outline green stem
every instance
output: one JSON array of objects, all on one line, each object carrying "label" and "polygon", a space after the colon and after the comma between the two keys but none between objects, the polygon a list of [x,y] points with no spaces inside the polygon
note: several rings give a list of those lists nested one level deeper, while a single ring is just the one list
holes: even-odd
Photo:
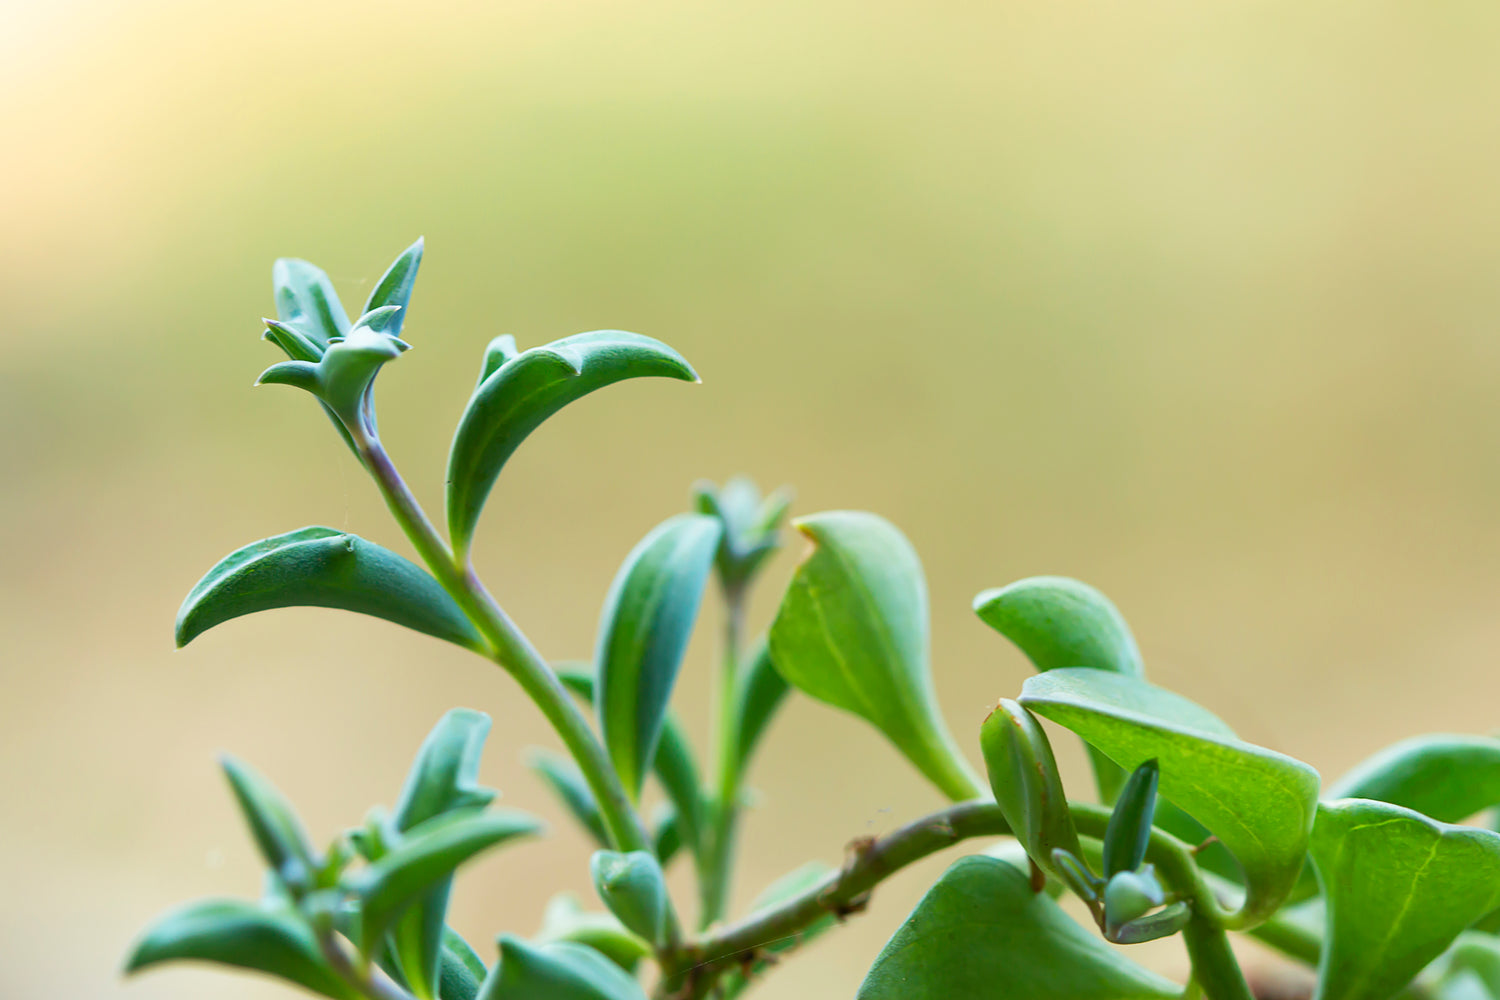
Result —
[{"label": "green stem", "polygon": [[400,987],[372,963],[353,961],[331,931],[317,935],[320,950],[334,970],[351,988],[370,1000],[416,1000],[415,996]]},{"label": "green stem", "polygon": [[724,589],[724,630],[720,669],[717,682],[713,795],[699,874],[701,907],[700,926],[704,930],[725,916],[732,882],[732,868],[738,819],[741,774],[739,757],[740,725],[738,695],[745,612],[745,591],[742,586]]}]

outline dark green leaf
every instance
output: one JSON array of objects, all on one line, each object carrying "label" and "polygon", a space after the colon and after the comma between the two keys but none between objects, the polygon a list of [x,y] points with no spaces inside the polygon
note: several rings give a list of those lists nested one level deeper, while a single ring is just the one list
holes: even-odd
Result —
[{"label": "dark green leaf", "polygon": [[324,863],[316,855],[292,806],[274,786],[251,767],[228,754],[223,754],[220,762],[260,852],[268,865],[287,887],[295,891],[310,889],[316,873]]},{"label": "dark green leaf", "polygon": [[533,946],[511,935],[502,935],[499,939],[501,958],[482,991],[482,1000],[645,1000],[645,995],[637,981],[598,952],[586,946],[565,942]]},{"label": "dark green leaf", "polygon": [[488,974],[488,969],[469,944],[451,929],[444,929],[439,996],[442,1000],[475,1000]]},{"label": "dark green leaf", "polygon": [[655,527],[629,554],[612,584],[602,613],[595,660],[598,665],[597,704],[604,743],[628,793],[635,799],[656,752],[670,696],[695,620],[722,529],[716,520],[701,515],[678,515]]},{"label": "dark green leaf", "polygon": [[684,845],[677,813],[670,803],[662,803],[656,814],[652,836],[653,850],[663,868],[667,867]]},{"label": "dark green leaf", "polygon": [[414,283],[424,250],[424,239],[419,239],[409,247],[393,262],[372,291],[364,307],[364,314],[389,306],[395,306],[400,309],[376,328],[381,332],[393,337],[400,337],[407,314],[409,302]]},{"label": "dark green leaf", "polygon": [[870,513],[841,511],[816,514],[793,523],[814,545],[793,576],[772,626],[769,643],[775,667],[787,682],[813,697],[860,716],[875,725],[941,791],[956,801],[984,796],[984,790],[951,737],[939,713],[929,665],[927,591],[920,563],[906,538],[893,525]]},{"label": "dark green leaf", "polygon": [[607,846],[609,842],[597,802],[582,773],[570,757],[544,748],[529,748],[526,763],[551,789],[569,813],[599,846]]},{"label": "dark green leaf", "polygon": [[227,620],[258,611],[295,606],[331,607],[372,615],[480,651],[484,642],[452,599],[428,573],[402,557],[362,538],[317,525],[266,539],[237,550],[215,566],[190,590],[177,615],[176,642],[180,648],[208,629]]},{"label": "dark green leaf", "polygon": [[450,453],[447,480],[447,506],[451,538],[460,555],[468,550],[482,507],[506,460],[535,428],[565,405],[603,387],[628,378],[658,376],[697,382],[697,375],[682,357],[658,340],[620,331],[598,331],[572,336],[523,352],[504,362],[478,386],[460,422]]},{"label": "dark green leaf", "polygon": [[626,929],[649,942],[661,944],[667,925],[669,902],[662,869],[656,857],[648,851],[620,852],[603,850],[595,852],[591,860],[591,872],[596,890],[601,900]]},{"label": "dark green leaf", "polygon": [[203,901],[190,904],[163,917],[135,944],[124,970],[129,974],[162,962],[184,960],[206,961],[262,972],[295,983],[313,992],[340,1000],[359,1000],[360,994],[340,980],[323,958],[310,929],[291,911],[267,909],[239,901]]},{"label": "dark green leaf", "polygon": [[1108,824],[1103,849],[1104,873],[1106,878],[1139,868],[1144,860],[1155,814],[1159,773],[1159,762],[1153,758],[1144,762],[1132,772],[1117,801]]},{"label": "dark green leaf", "polygon": [[487,848],[523,836],[539,833],[541,824],[528,815],[509,809],[477,814],[465,813],[442,815],[414,829],[385,855],[349,878],[348,887],[362,900],[361,949],[368,955],[403,911],[430,889],[451,876],[456,868]]},{"label": "dark green leaf", "polygon": [[1040,870],[1056,874],[1052,851],[1060,849],[1077,858],[1082,851],[1052,749],[1043,729],[1031,713],[1010,699],[1002,699],[981,726],[980,741],[992,792],[1012,831]]},{"label": "dark green leaf", "polygon": [[858,992],[858,1000],[1116,1000],[1176,1000],[1182,989],[1127,959],[1073,921],[1044,893],[1033,893],[1026,876],[1005,862],[983,856],[971,856],[958,860],[927,893],[881,953]]},{"label": "dark green leaf", "polygon": [[351,324],[327,274],[308,261],[291,258],[280,258],[273,264],[273,283],[278,317],[283,322],[294,327],[325,350],[333,338],[346,336]]},{"label": "dark green leaf", "polygon": [[613,915],[605,912],[584,911],[571,893],[563,893],[554,897],[547,905],[537,940],[541,944],[564,941],[585,945],[599,952],[627,972],[633,972],[641,960],[650,953],[650,946],[643,940],[627,931]]},{"label": "dark green leaf", "polygon": [[1345,799],[1319,804],[1311,850],[1328,910],[1326,942],[1319,970],[1319,1000],[1383,1000],[1392,996],[1449,946],[1467,926],[1494,907],[1500,894],[1500,833],[1441,823],[1404,807],[1362,799]]},{"label": "dark green leaf", "polygon": [[1336,782],[1326,798],[1365,798],[1403,806],[1443,822],[1454,823],[1468,818],[1500,802],[1500,740],[1480,736],[1432,734],[1401,741],[1366,760]]},{"label": "dark green leaf", "polygon": [[789,691],[789,686],[772,664],[768,642],[757,643],[748,659],[747,665],[740,673],[735,699],[735,712],[739,721],[737,753],[739,769],[744,772],[761,737]]},{"label": "dark green leaf", "polygon": [[1303,865],[1319,787],[1318,775],[1312,768],[1289,757],[1239,740],[1220,720],[1194,703],[1130,675],[1087,668],[1062,668],[1031,677],[1024,684],[1021,703],[1034,712],[1067,727],[1129,770],[1154,757],[1160,761],[1160,793],[1210,829],[1236,858],[1245,873],[1247,893],[1241,920],[1244,927],[1260,922],[1276,910],[1292,888]]}]

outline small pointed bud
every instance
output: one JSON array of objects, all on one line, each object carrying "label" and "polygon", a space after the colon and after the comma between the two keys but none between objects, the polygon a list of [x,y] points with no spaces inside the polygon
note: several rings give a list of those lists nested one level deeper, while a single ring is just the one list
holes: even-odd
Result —
[{"label": "small pointed bud", "polygon": [[1056,848],[1078,857],[1082,852],[1050,744],[1035,716],[1015,702],[1004,698],[981,727],[981,745],[992,791],[1012,831],[1041,869],[1055,875],[1053,859]]},{"label": "small pointed bud", "polygon": [[1144,860],[1154,819],[1159,775],[1158,761],[1154,758],[1144,762],[1132,773],[1121,791],[1107,826],[1103,849],[1104,873],[1106,878],[1139,868]]},{"label": "small pointed bud", "polygon": [[668,898],[661,866],[651,853],[644,851],[621,853],[610,851],[597,851],[591,861],[591,870],[597,892],[606,906],[627,929],[649,942],[661,943],[666,929]]}]

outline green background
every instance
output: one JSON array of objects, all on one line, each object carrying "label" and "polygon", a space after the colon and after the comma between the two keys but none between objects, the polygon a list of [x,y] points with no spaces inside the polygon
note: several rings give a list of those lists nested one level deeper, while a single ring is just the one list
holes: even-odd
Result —
[{"label": "green background", "polygon": [[[647,528],[686,505],[690,481],[742,472],[799,488],[798,509],[871,508],[908,532],[930,572],[937,688],[959,741],[976,761],[978,721],[1027,674],[1023,660],[968,611],[973,593],[1033,573],[1074,574],[1109,592],[1136,628],[1152,677],[1210,705],[1248,737],[1337,773],[1386,742],[1422,730],[1488,731],[1500,721],[1500,116],[1499,7],[1486,3],[696,2],[242,3],[35,1],[0,5],[0,879],[0,995],[240,999],[285,995],[255,981],[184,969],[118,986],[114,972],[133,933],[164,907],[191,896],[256,892],[257,866],[212,758],[222,748],[252,761],[288,791],[320,838],[396,795],[408,759],[443,709],[466,704],[496,716],[483,778],[518,805],[560,820],[519,749],[553,740],[508,679],[470,655],[380,622],[308,609],[230,623],[174,654],[171,621],[185,591],[221,555],[252,539],[319,522],[407,550],[323,417],[302,394],[249,384],[277,354],[257,340],[276,255],[312,258],[358,303],[390,259],[420,233],[429,244],[407,331],[416,348],[380,377],[384,436],[424,499],[437,504],[447,443],[489,337],[513,332],[523,346],[601,326],[662,337],[697,365],[705,384],[627,383],[569,409],[522,448],[493,497],[477,555],[493,590],[550,656],[586,656],[612,569]],[[776,875],[937,805],[939,797],[863,724],[799,699],[776,722],[757,764],[739,905]],[[477,944],[499,930],[532,933],[550,889],[589,890],[584,841],[564,827],[550,840],[496,854],[459,883],[454,920]],[[877,892],[871,911],[774,974],[777,1000],[846,996],[945,856]],[[679,708],[701,738],[713,650],[697,641],[682,674]],[[755,620],[766,621],[796,547],[774,565]],[[1172,944],[1148,951],[1158,969],[1182,969]],[[1071,745],[1061,763],[1084,788]]]}]

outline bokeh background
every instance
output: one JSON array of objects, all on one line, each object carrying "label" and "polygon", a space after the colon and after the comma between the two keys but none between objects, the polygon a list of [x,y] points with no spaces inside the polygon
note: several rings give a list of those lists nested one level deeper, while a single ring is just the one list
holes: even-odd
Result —
[{"label": "bokeh background", "polygon": [[[249,540],[317,522],[407,549],[310,400],[250,382],[277,354],[258,339],[274,256],[314,259],[357,304],[395,253],[424,233],[429,247],[407,331],[418,348],[380,378],[385,438],[424,498],[437,504],[447,442],[489,337],[509,331],[525,346],[580,330],[617,326],[665,338],[696,363],[705,384],[627,383],[570,408],[524,446],[491,502],[479,560],[493,589],[549,656],[584,656],[613,567],[643,532],[686,504],[691,481],[740,473],[798,488],[798,510],[867,507],[896,521],[923,554],[930,578],[937,686],[960,740],[1028,673],[1022,658],[969,613],[973,593],[1032,573],[1070,573],[1103,587],[1133,621],[1154,678],[1216,708],[1247,736],[1336,773],[1388,741],[1423,730],[1490,731],[1500,720],[1500,81],[1500,7],[1487,3],[707,3],[676,0],[465,3],[8,0],[0,15],[0,889],[0,996],[274,998],[280,987],[191,968],[117,980],[128,941],[158,911],[191,896],[255,893],[259,869],[213,761],[230,749],[272,775],[323,837],[396,795],[409,757],[442,710],[467,704],[496,717],[483,777],[516,804],[559,820],[551,840],[496,853],[460,882],[453,919],[473,939],[533,930],[554,888],[588,894],[585,847],[522,764],[522,747],[554,741],[505,675],[463,653],[381,622],[336,612],[284,611],[230,623],[174,653],[170,624],[182,594],[216,558]],[[939,805],[938,797],[863,724],[801,699],[780,716],[758,761],[738,905],[776,875]],[[880,945],[951,854],[891,881],[862,916],[776,972],[762,994],[787,1000],[849,996]],[[692,732],[705,736],[712,644],[695,643],[677,699]],[[763,625],[796,554],[778,560],[755,609]]]}]

